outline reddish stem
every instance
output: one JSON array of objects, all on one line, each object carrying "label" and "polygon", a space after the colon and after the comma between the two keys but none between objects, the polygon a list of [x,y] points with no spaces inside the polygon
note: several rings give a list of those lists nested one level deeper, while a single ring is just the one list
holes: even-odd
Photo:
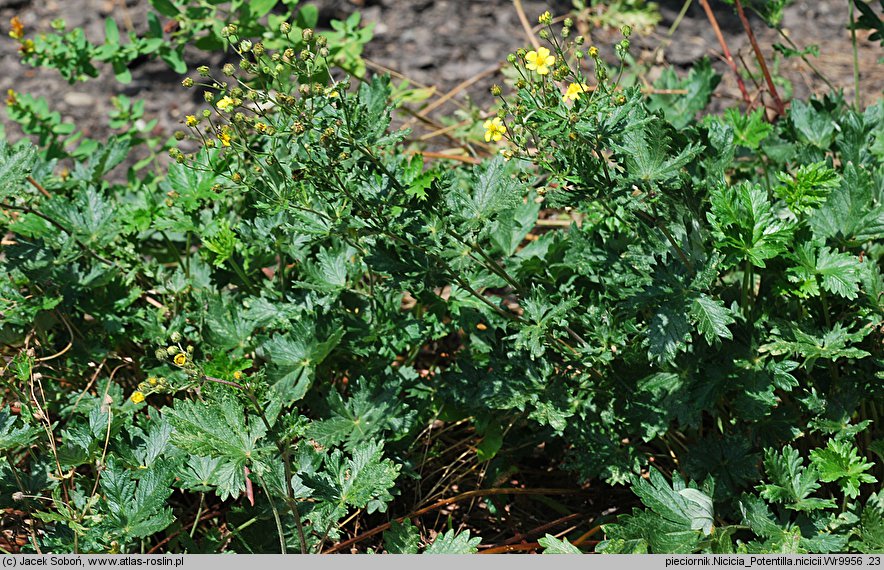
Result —
[{"label": "reddish stem", "polygon": [[785,107],[779,96],[771,76],[760,48],[746,16],[740,0],[734,0],[738,15],[750,41],[768,87],[775,104],[775,109],[779,115],[785,114]]},{"label": "reddish stem", "polygon": [[743,99],[747,106],[751,104],[751,98],[748,92],[734,60],[724,38],[716,18],[707,0],[699,0],[700,3],[704,10],[722,49],[726,61],[732,70],[736,79],[737,83],[742,95]]}]

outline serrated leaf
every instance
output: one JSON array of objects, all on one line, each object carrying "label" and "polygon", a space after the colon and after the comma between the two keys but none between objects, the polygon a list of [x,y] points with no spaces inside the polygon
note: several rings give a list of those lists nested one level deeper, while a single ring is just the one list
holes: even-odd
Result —
[{"label": "serrated leaf", "polygon": [[140,472],[137,481],[133,479],[132,474],[120,465],[113,456],[109,456],[106,468],[102,473],[100,483],[103,493],[103,507],[104,515],[101,524],[106,533],[123,543],[128,543],[135,539],[148,537],[165,528],[174,521],[172,511],[166,502],[172,491],[170,484],[174,476],[171,469],[160,463],[149,469]]},{"label": "serrated leaf", "polygon": [[245,489],[244,468],[252,462],[259,460],[260,455],[269,448],[258,444],[266,432],[265,426],[255,418],[247,421],[243,407],[232,398],[229,397],[209,403],[179,400],[173,409],[166,409],[165,414],[174,428],[171,439],[172,443],[185,452],[199,456],[203,456],[220,460],[216,468],[216,478],[226,482],[224,486],[218,490],[219,495],[235,495]]},{"label": "serrated leaf", "polygon": [[873,483],[878,481],[873,475],[865,473],[875,465],[860,457],[855,446],[849,442],[832,439],[828,443],[826,449],[818,449],[811,451],[811,460],[813,464],[819,471],[820,479],[825,482],[838,482],[847,497],[856,498],[859,494],[859,486],[864,483]]},{"label": "serrated leaf", "polygon": [[800,285],[796,293],[801,297],[814,297],[820,295],[820,286],[827,291],[849,299],[855,299],[858,294],[861,277],[861,269],[858,258],[852,255],[831,250],[827,247],[823,247],[816,250],[810,242],[805,242],[796,248],[794,254],[790,256],[798,265],[788,270],[788,279]]},{"label": "serrated leaf", "polygon": [[713,299],[704,294],[695,298],[691,306],[691,314],[697,325],[697,330],[702,334],[710,345],[717,342],[719,338],[733,339],[733,335],[727,327],[735,322],[729,309],[725,307],[723,302],[718,299]]},{"label": "serrated leaf", "polygon": [[582,554],[581,550],[569,542],[567,538],[561,540],[547,533],[544,537],[539,539],[538,542],[544,549],[542,554]]},{"label": "serrated leaf", "polygon": [[774,449],[766,449],[765,454],[765,469],[772,483],[759,486],[761,496],[767,500],[776,503],[786,503],[786,508],[798,511],[809,511],[836,507],[835,502],[831,499],[813,498],[809,497],[820,488],[818,472],[814,466],[805,467],[798,451],[790,446],[785,446],[781,452]]},{"label": "serrated leaf", "polygon": [[712,499],[703,492],[693,488],[685,487],[683,482],[676,478],[671,486],[657,469],[651,468],[649,475],[649,479],[635,478],[633,482],[633,490],[646,506],[659,516],[687,530],[702,531],[706,536],[711,532],[714,520],[713,506]]},{"label": "serrated leaf", "polygon": [[300,477],[306,485],[314,490],[314,496],[331,503],[339,509],[349,506],[360,509],[365,508],[369,514],[376,512],[386,512],[388,502],[393,498],[389,490],[394,487],[401,467],[390,460],[383,458],[383,446],[379,443],[371,442],[354,450],[351,458],[347,458],[341,450],[335,449],[326,459],[325,470],[315,474],[304,474]]},{"label": "serrated leaf", "polygon": [[759,185],[744,182],[736,186],[721,186],[713,189],[711,195],[711,210],[707,215],[717,242],[723,253],[733,262],[748,261],[757,267],[766,267],[765,261],[775,257],[785,251],[792,237],[793,228],[790,223],[776,217],[766,193]]},{"label": "serrated leaf", "polygon": [[658,110],[662,111],[667,121],[677,129],[683,129],[694,119],[695,114],[706,108],[711,98],[712,93],[721,79],[721,75],[714,71],[708,58],[705,57],[692,65],[687,76],[681,79],[678,78],[673,68],[669,67],[664,70],[654,85],[658,90],[672,90],[685,91],[685,93],[663,94],[653,94],[649,97],[648,106],[651,110]]},{"label": "serrated leaf", "polygon": [[857,539],[850,542],[851,549],[868,554],[879,554],[884,551],[884,493],[879,491],[868,498],[860,516],[859,524],[855,532]]},{"label": "serrated leaf", "polygon": [[481,542],[481,537],[476,537],[470,538],[470,531],[466,530],[456,535],[454,530],[450,530],[445,533],[438,536],[434,541],[424,552],[424,554],[471,554],[478,551],[477,545]]},{"label": "serrated leaf", "polygon": [[0,409],[0,451],[10,451],[20,449],[27,446],[36,439],[41,430],[37,427],[25,425],[20,427],[14,427],[18,418],[14,415],[10,413],[9,408]]},{"label": "serrated leaf", "polygon": [[750,149],[757,149],[764,140],[769,136],[774,127],[764,119],[764,109],[760,107],[755,110],[745,115],[741,113],[739,109],[735,108],[726,109],[722,120],[733,128],[735,137],[735,142],[740,145]]},{"label": "serrated leaf", "polygon": [[681,170],[704,149],[701,145],[692,143],[677,152],[673,152],[670,139],[661,121],[653,121],[640,128],[633,128],[624,132],[622,144],[616,145],[617,150],[621,152],[629,175],[629,180],[643,189],[648,190],[655,189],[676,179],[681,175]]},{"label": "serrated leaf", "polygon": [[386,551],[391,554],[416,554],[419,552],[420,534],[416,526],[413,525],[410,519],[406,519],[401,523],[393,521],[390,529],[384,533],[383,538]]},{"label": "serrated leaf", "polygon": [[808,371],[812,370],[814,362],[818,359],[825,359],[834,361],[844,358],[864,358],[871,355],[866,351],[849,345],[860,341],[871,332],[870,328],[864,327],[855,332],[851,332],[840,323],[836,323],[832,329],[824,332],[822,336],[816,336],[802,330],[796,326],[792,327],[786,335],[775,337],[773,341],[759,347],[759,352],[763,353],[767,352],[774,355],[801,356],[805,358]]},{"label": "serrated leaf", "polygon": [[20,190],[21,186],[31,171],[35,160],[35,149],[32,144],[27,143],[10,146],[4,141],[0,139],[0,200],[4,200],[9,196]]},{"label": "serrated leaf", "polygon": [[824,161],[807,165],[801,165],[791,173],[777,173],[777,179],[783,184],[774,188],[774,192],[785,201],[791,210],[797,214],[801,214],[805,212],[816,208],[825,201],[831,190],[839,185],[840,179],[836,171],[828,167]]},{"label": "serrated leaf", "polygon": [[796,99],[791,104],[789,116],[798,134],[800,139],[820,149],[826,150],[834,140],[836,127],[830,116],[826,112],[816,109],[812,104]]},{"label": "serrated leaf", "polygon": [[679,305],[666,304],[661,306],[648,325],[649,357],[662,362],[669,362],[673,361],[678,352],[684,350],[690,340],[691,327],[686,315]]},{"label": "serrated leaf", "polygon": [[514,177],[512,166],[500,156],[496,156],[474,174],[471,181],[472,192],[465,195],[463,190],[459,190],[452,194],[450,199],[454,202],[456,210],[460,210],[470,225],[479,226],[486,221],[491,219],[499,212],[517,207],[521,203],[522,193],[522,187]]},{"label": "serrated leaf", "polygon": [[861,243],[869,240],[880,239],[884,234],[884,209],[873,178],[866,168],[848,162],[844,167],[840,185],[829,193],[825,203],[812,214],[809,221],[816,237],[821,240],[838,237],[851,243]]}]

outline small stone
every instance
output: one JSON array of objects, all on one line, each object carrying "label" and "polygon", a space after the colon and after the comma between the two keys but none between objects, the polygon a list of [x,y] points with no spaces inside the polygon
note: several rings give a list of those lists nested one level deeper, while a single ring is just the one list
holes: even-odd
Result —
[{"label": "small stone", "polygon": [[67,92],[63,98],[66,104],[76,107],[87,107],[95,105],[95,99],[91,94],[80,92]]}]

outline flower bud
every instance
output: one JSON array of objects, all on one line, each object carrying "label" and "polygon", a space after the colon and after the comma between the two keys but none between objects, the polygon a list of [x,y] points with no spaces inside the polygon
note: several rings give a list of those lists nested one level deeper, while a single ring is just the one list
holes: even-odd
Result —
[{"label": "flower bud", "polygon": [[496,97],[499,97],[502,93],[501,87],[499,85],[495,84],[493,84],[490,90],[492,95]]},{"label": "flower bud", "polygon": [[233,76],[235,72],[235,68],[232,64],[228,63],[222,67],[222,73],[227,76]]},{"label": "flower bud", "polygon": [[208,66],[202,65],[197,68],[198,73],[202,76],[204,77],[208,77],[209,75],[209,70]]},{"label": "flower bud", "polygon": [[191,88],[194,84],[193,78],[187,77],[182,80],[182,86],[185,88]]},{"label": "flower bud", "polygon": [[241,52],[245,53],[249,52],[252,48],[253,43],[249,40],[244,40],[239,43],[239,48]]},{"label": "flower bud", "polygon": [[309,43],[313,38],[314,34],[313,30],[310,28],[305,28],[302,32],[302,40]]},{"label": "flower bud", "polygon": [[283,34],[289,34],[291,30],[291,26],[288,22],[284,22],[280,24],[280,32]]},{"label": "flower bud", "polygon": [[170,338],[170,339],[173,343],[177,343],[181,341],[181,334],[176,331],[171,333]]}]

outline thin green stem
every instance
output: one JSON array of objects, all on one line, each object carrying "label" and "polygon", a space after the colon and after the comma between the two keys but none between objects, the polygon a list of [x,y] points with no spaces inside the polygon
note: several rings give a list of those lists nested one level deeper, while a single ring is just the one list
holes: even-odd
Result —
[{"label": "thin green stem", "polygon": [[201,491],[200,496],[200,500],[197,512],[189,535],[192,539],[194,535],[200,521],[204,505],[205,499],[205,493]]},{"label": "thin green stem", "polygon": [[742,288],[741,307],[744,315],[748,320],[750,309],[750,291],[752,279],[752,266],[750,261],[746,259],[744,270]]},{"label": "thin green stem", "polygon": [[852,49],[853,63],[853,74],[855,93],[854,101],[856,110],[859,111],[861,107],[859,68],[858,45],[857,40],[856,29],[854,0],[847,0],[848,4]]},{"label": "thin green stem", "polygon": [[278,510],[273,500],[273,497],[271,491],[259,473],[254,472],[266,494],[269,502],[276,526],[282,555],[287,553],[285,537],[284,532]]}]

